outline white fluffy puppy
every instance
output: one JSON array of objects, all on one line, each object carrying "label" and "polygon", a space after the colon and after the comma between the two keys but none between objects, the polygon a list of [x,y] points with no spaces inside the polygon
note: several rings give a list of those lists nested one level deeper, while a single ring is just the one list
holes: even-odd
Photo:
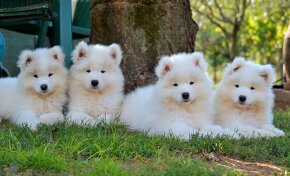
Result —
[{"label": "white fluffy puppy", "polygon": [[212,134],[214,136],[220,134],[234,135],[234,132],[229,130],[224,130],[218,126],[212,126],[212,120],[213,110],[211,94],[212,94],[213,82],[207,75],[207,65],[203,57],[203,54],[199,52],[195,52],[190,54],[182,53],[162,57],[155,71],[158,78],[157,84],[137,89],[126,97],[124,101],[122,114],[121,115],[121,120],[131,128],[141,131],[146,131],[150,135],[158,134],[165,135],[173,135],[185,139],[189,139],[192,133]]},{"label": "white fluffy puppy", "polygon": [[73,52],[72,60],[73,64],[70,70],[69,97],[70,95],[69,112],[68,117],[70,121],[79,124],[84,124],[93,125],[102,121],[111,122],[117,115],[118,117],[123,97],[123,90],[124,78],[121,70],[119,66],[122,59],[122,52],[120,47],[118,44],[114,44],[107,46],[97,44],[95,45],[88,45],[84,42],[80,42]]},{"label": "white fluffy puppy", "polygon": [[234,61],[225,68],[223,78],[216,91],[215,98],[216,119],[216,123],[224,127],[235,130],[242,135],[246,137],[268,137],[285,135],[282,131],[274,127],[273,122],[273,116],[272,112],[274,101],[274,95],[272,91],[272,84],[274,75],[274,71],[271,65],[260,65],[251,61],[247,61],[241,57],[236,57]]},{"label": "white fluffy puppy", "polygon": [[0,79],[0,117],[8,119],[17,125],[26,124],[33,130],[36,130],[38,123],[53,124],[63,120],[63,113],[62,115],[63,106],[66,100],[66,90],[67,70],[64,65],[64,55],[60,47],[56,46],[50,49],[44,48],[40,48],[33,51],[29,50],[25,50],[20,54],[18,64],[21,70],[21,71],[17,78],[8,78]]}]

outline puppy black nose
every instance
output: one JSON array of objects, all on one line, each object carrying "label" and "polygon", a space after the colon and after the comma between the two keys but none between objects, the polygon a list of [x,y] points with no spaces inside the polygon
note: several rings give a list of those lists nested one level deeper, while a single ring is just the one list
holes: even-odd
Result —
[{"label": "puppy black nose", "polygon": [[42,91],[46,91],[48,86],[46,84],[42,84],[40,87]]},{"label": "puppy black nose", "polygon": [[246,100],[246,96],[242,95],[240,96],[239,97],[239,101],[241,102],[245,102]]},{"label": "puppy black nose", "polygon": [[93,80],[92,79],[91,84],[93,87],[97,87],[99,82],[97,81],[99,80]]},{"label": "puppy black nose", "polygon": [[189,99],[190,94],[188,92],[184,92],[183,94],[182,92],[182,98],[185,99]]}]

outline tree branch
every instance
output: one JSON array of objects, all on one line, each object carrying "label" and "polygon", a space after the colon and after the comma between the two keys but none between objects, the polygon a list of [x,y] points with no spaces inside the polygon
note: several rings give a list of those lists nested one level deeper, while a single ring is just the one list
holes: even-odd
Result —
[{"label": "tree branch", "polygon": [[233,24],[233,21],[229,18],[225,16],[221,7],[217,2],[218,1],[214,0],[214,2],[218,10],[220,15],[221,15],[223,21],[227,23]]},{"label": "tree branch", "polygon": [[247,1],[249,0],[243,0],[242,4],[242,8],[241,12],[237,15],[237,25],[240,26],[243,20],[245,13],[246,9],[248,8],[251,3],[251,0]]},{"label": "tree branch", "polygon": [[[201,3],[201,5],[205,7],[208,11],[206,12],[207,11],[202,12],[199,10],[197,5],[196,4],[192,6],[195,10],[195,11],[199,12],[199,14],[206,16],[207,18],[211,17],[210,18],[217,23],[219,22],[223,23],[227,23],[231,25],[235,24],[232,22],[234,21],[232,21],[223,14],[222,9],[219,10],[221,10],[220,13],[222,13],[222,18],[217,17],[214,12],[212,6],[208,4],[208,1],[200,0],[202,1],[197,1]],[[222,25],[217,25],[220,26]]]},{"label": "tree branch", "polygon": [[229,35],[228,31],[224,28],[221,24],[214,20],[214,18],[209,15],[202,12],[198,9],[195,7],[193,7],[195,11],[199,14],[204,16],[208,19],[214,24],[222,30],[226,37],[230,36]]},{"label": "tree branch", "polygon": [[237,15],[240,11],[240,7],[239,4],[240,4],[240,0],[236,0],[235,2],[235,6],[236,8],[235,9],[237,10],[235,11]]}]

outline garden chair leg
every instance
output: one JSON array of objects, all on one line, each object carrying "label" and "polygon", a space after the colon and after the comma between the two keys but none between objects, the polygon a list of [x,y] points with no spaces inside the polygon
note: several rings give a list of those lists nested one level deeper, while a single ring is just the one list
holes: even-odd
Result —
[{"label": "garden chair leg", "polygon": [[37,43],[35,47],[35,48],[44,47],[44,41],[47,34],[48,26],[48,21],[40,21],[39,24],[39,29],[40,29],[38,34]]},{"label": "garden chair leg", "polygon": [[56,0],[55,2],[54,11],[58,14],[54,17],[53,22],[53,34],[54,32],[53,41],[53,45],[60,45],[62,48],[66,56],[65,59],[66,66],[70,66],[71,65],[70,56],[72,49],[72,31],[71,27],[72,23],[71,4],[71,0]]}]

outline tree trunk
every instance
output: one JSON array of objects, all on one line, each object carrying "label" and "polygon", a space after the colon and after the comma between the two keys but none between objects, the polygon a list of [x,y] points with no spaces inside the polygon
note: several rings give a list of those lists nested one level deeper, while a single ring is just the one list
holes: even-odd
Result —
[{"label": "tree trunk", "polygon": [[109,44],[114,42],[120,44],[123,50],[123,56],[122,67],[125,77],[125,91],[132,90],[137,87],[142,86],[155,81],[154,68],[158,60],[161,56],[179,52],[192,52],[194,49],[195,37],[198,30],[198,26],[192,19],[189,0],[104,0],[93,0],[92,7],[92,32],[90,38],[91,43]]},{"label": "tree trunk", "polygon": [[237,56],[238,52],[238,33],[240,29],[240,25],[239,27],[238,22],[235,22],[234,26],[233,27],[232,39],[230,51],[230,60],[235,60],[233,59]]},{"label": "tree trunk", "polygon": [[290,90],[290,25],[289,23],[288,29],[285,34],[284,41],[283,52],[283,56],[285,65],[286,79],[286,84],[285,82],[284,86],[286,90]]}]

